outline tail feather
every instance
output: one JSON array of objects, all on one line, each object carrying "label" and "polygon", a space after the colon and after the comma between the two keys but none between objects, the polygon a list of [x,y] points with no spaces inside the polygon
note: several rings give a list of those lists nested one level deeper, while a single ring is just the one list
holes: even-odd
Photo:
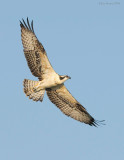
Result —
[{"label": "tail feather", "polygon": [[24,92],[28,97],[29,95],[29,99],[33,99],[35,101],[41,101],[42,103],[44,95],[45,91],[46,90],[41,90],[37,92],[34,91],[34,87],[36,87],[39,83],[39,81],[34,81],[26,79],[24,79],[23,84],[24,88]]}]

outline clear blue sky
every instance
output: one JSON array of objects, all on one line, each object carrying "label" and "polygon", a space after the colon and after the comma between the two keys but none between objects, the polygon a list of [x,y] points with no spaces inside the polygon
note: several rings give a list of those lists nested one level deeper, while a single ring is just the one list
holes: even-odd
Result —
[{"label": "clear blue sky", "polygon": [[[118,0],[119,4],[114,4],[115,1],[109,0],[106,2],[113,2],[110,4],[105,4],[106,1],[95,0],[91,1],[87,0],[43,0],[28,1],[23,0],[19,1],[9,1],[3,0],[0,6],[0,41],[1,45],[0,50],[0,71],[1,75],[0,110],[0,159],[3,160],[59,160],[107,160],[124,160],[124,1]],[[72,94],[88,111],[95,119],[101,120],[106,119],[106,125],[96,128],[76,121],[67,117],[58,110],[48,99],[45,94],[43,103],[33,101],[28,99],[23,92],[23,88],[22,83],[24,78],[35,80],[38,78],[33,77],[28,67],[23,53],[20,32],[19,20],[28,16],[30,20],[34,19],[34,28],[37,36],[44,46],[53,67],[60,74],[67,74],[73,78],[66,82],[66,86]]]}]

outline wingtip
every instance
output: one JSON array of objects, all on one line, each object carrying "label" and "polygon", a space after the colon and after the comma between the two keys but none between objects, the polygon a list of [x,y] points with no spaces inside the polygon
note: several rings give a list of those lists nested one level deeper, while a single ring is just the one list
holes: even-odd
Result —
[{"label": "wingtip", "polygon": [[97,120],[93,120],[95,121],[91,121],[93,122],[89,125],[97,127],[103,125],[105,125],[104,121],[106,120],[99,120],[101,121]]},{"label": "wingtip", "polygon": [[25,29],[25,22],[23,18],[21,19],[23,20],[19,20],[20,24],[21,29],[23,26]]},{"label": "wingtip", "polygon": [[19,20],[20,24],[20,27],[23,27],[23,24],[21,20]]},{"label": "wingtip", "polygon": [[33,33],[34,33],[33,21],[32,19],[31,24],[31,25]]},{"label": "wingtip", "polygon": [[22,27],[34,33],[33,22],[33,20],[32,20],[30,25],[29,20],[29,18],[27,16],[27,24],[23,18],[22,17],[22,21],[20,21],[20,26],[22,29]]}]

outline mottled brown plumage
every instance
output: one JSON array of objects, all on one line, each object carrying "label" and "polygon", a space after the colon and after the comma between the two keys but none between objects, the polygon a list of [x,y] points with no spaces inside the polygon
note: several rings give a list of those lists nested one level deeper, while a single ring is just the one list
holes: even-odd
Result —
[{"label": "mottled brown plumage", "polygon": [[24,50],[24,53],[29,67],[31,71],[34,76],[38,77],[39,81],[34,81],[25,79],[23,84],[24,86],[24,92],[29,98],[34,100],[35,101],[42,101],[46,89],[46,91],[48,96],[52,103],[54,103],[65,115],[69,116],[78,121],[83,122],[90,125],[97,126],[99,122],[103,122],[101,121],[96,121],[86,110],[70,93],[66,88],[63,83],[71,77],[67,76],[61,76],[56,73],[52,67],[49,61],[45,50],[43,46],[38,40],[34,32],[33,24],[33,20],[30,25],[28,18],[27,19],[27,25],[23,19],[21,23],[20,21],[21,31],[21,37]]},{"label": "mottled brown plumage", "polygon": [[68,116],[69,116],[74,119],[79,121],[82,122],[87,123],[85,124],[95,125],[94,121],[95,121],[82,105],[73,97],[63,84],[59,89],[55,90],[47,91],[47,94],[52,103],[54,103],[62,112]]},{"label": "mottled brown plumage", "polygon": [[42,80],[43,77],[46,72],[52,72],[53,70],[53,69],[47,57],[45,50],[43,46],[38,40],[34,32],[33,26],[33,22],[32,20],[31,26],[30,26],[28,18],[27,19],[27,25],[23,19],[23,23],[21,22],[20,21],[21,31],[21,37],[24,50],[24,53],[29,67],[33,75],[39,78],[39,80]]}]

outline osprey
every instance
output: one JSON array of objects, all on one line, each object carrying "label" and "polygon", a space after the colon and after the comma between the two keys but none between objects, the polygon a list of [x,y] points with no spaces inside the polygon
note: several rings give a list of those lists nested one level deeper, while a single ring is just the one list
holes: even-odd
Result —
[{"label": "osprey", "polygon": [[25,78],[23,82],[24,88],[24,92],[29,98],[34,100],[35,101],[43,101],[43,99],[45,91],[46,91],[49,98],[51,102],[57,106],[64,114],[73,118],[78,121],[83,122],[92,126],[97,126],[99,122],[103,122],[101,121],[96,121],[86,110],[71,94],[67,89],[64,84],[64,82],[71,78],[67,75],[63,75],[63,76],[56,73],[52,67],[49,61],[45,50],[43,46],[38,40],[34,32],[33,25],[33,20],[30,25],[28,18],[27,19],[27,25],[23,19],[22,18],[22,23],[20,20],[21,32],[21,37],[24,50],[24,53],[29,67],[31,71],[34,76],[38,77],[39,81],[35,81],[26,79]]}]

